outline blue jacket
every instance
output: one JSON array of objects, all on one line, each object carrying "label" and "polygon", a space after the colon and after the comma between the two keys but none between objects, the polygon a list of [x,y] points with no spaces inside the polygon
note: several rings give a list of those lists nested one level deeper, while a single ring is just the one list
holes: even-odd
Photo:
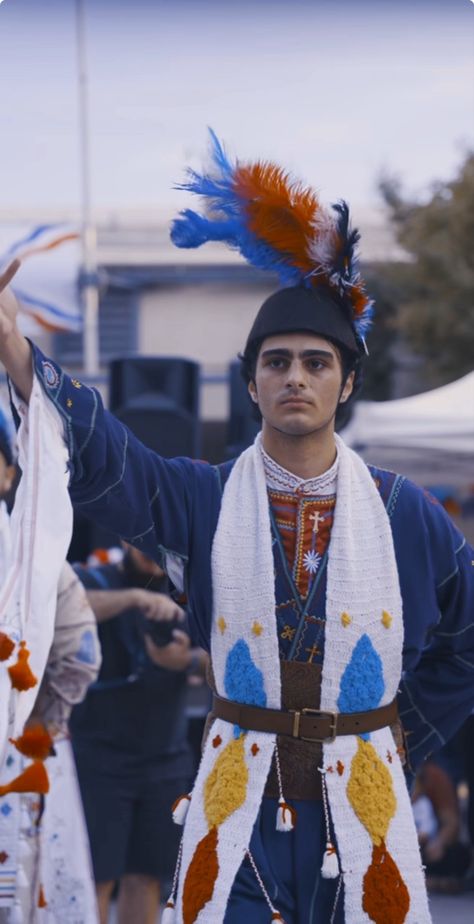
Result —
[{"label": "blue jacket", "polygon": [[[34,347],[34,366],[47,394],[63,418],[70,454],[70,494],[75,507],[137,547],[164,566],[175,583],[181,573],[189,604],[192,631],[196,642],[209,650],[212,601],[210,551],[219,514],[224,468],[185,458],[164,459],[140,443],[127,428],[104,409],[99,393],[67,375]],[[413,767],[452,736],[474,708],[474,552],[433,497],[408,480],[380,470],[373,470],[381,491],[390,494],[387,504],[396,554],[404,612],[403,676],[399,694],[399,711],[407,738],[410,761]]]}]

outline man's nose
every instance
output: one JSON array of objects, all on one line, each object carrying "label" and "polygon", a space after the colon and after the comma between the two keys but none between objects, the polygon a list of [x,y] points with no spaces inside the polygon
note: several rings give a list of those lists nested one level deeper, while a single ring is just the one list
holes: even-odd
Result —
[{"label": "man's nose", "polygon": [[295,361],[290,364],[288,369],[286,385],[289,388],[302,388],[306,387],[306,379],[304,365],[299,361]]}]

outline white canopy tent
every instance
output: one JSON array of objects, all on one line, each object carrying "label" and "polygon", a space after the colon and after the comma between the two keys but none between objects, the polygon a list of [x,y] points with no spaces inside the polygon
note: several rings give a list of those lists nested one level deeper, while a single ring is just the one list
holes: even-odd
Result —
[{"label": "white canopy tent", "polygon": [[383,402],[357,402],[351,421],[342,434],[347,443],[358,452],[367,462],[405,474],[421,485],[448,485],[458,489],[467,489],[474,484],[474,371],[457,381],[432,391],[402,399]]}]

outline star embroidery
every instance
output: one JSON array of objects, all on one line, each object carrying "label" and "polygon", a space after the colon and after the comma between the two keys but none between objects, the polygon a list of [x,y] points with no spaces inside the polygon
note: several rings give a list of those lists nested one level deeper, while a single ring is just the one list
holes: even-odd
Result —
[{"label": "star embroidery", "polygon": [[321,556],[316,552],[312,550],[306,552],[303,558],[303,562],[305,570],[311,574],[315,574],[318,569],[321,560]]},{"label": "star embroidery", "polygon": [[222,615],[217,621],[217,625],[222,634],[224,633],[227,627],[227,624],[225,619]]},{"label": "star embroidery", "polygon": [[254,636],[258,637],[262,634],[263,630],[263,626],[259,622],[255,620],[252,626],[252,627],[251,631]]}]

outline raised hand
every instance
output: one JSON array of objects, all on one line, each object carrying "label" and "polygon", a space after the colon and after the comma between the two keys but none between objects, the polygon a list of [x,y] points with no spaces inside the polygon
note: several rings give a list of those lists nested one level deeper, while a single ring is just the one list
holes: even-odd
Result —
[{"label": "raised hand", "polygon": [[0,359],[20,394],[28,401],[31,392],[33,377],[30,345],[20,332],[17,326],[18,303],[9,285],[21,265],[18,260],[14,260],[0,276]]},{"label": "raised hand", "polygon": [[18,303],[15,296],[9,286],[11,281],[20,267],[20,261],[15,259],[0,276],[0,336],[2,340],[10,335],[16,326],[16,322],[18,311]]}]

